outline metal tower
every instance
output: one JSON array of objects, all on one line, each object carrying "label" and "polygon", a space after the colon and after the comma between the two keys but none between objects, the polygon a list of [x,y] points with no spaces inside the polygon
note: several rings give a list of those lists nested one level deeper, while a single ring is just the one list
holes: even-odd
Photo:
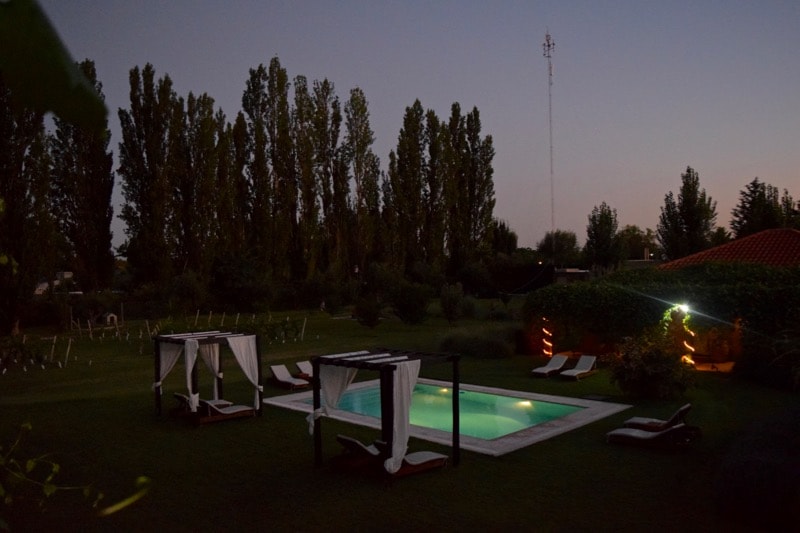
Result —
[{"label": "metal tower", "polygon": [[549,147],[550,169],[551,234],[551,239],[553,255],[553,263],[555,267],[555,255],[556,251],[555,236],[555,220],[554,197],[554,176],[553,153],[553,137],[552,114],[552,92],[553,80],[552,53],[555,47],[555,43],[552,39],[548,31],[547,31],[543,48],[543,56],[547,59],[548,67],[548,100],[549,122]]}]

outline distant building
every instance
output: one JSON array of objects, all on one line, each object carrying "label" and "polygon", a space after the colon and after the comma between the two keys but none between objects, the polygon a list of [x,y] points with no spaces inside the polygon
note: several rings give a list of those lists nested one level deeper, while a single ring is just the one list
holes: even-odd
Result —
[{"label": "distant building", "polygon": [[[67,271],[62,271],[60,272],[56,272],[55,278],[53,281],[53,289],[55,289],[61,284],[66,281],[74,279],[73,272]],[[38,282],[36,289],[35,287],[34,295],[42,295],[49,289],[50,283],[48,280]]]},{"label": "distant building", "polygon": [[777,228],[766,230],[737,239],[718,246],[659,265],[658,268],[664,270],[675,270],[694,265],[709,263],[746,263],[788,268],[800,266],[800,231],[788,228]]},{"label": "distant building", "polygon": [[554,283],[559,284],[564,284],[578,281],[589,280],[591,277],[591,272],[587,270],[575,268],[565,268],[561,269],[556,269],[554,275]]}]

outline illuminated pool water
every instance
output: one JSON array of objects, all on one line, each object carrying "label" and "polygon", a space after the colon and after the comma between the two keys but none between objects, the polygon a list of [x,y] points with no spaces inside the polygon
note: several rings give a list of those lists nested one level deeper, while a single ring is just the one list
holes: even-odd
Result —
[{"label": "illuminated pool water", "polygon": [[[575,413],[584,407],[467,390],[462,390],[459,395],[460,423],[460,434],[488,440],[495,439],[543,423]],[[419,383],[414,387],[410,412],[410,424],[418,426],[452,433],[452,389],[433,385]],[[347,391],[339,402],[338,409],[371,417],[380,418],[381,411],[379,386]]]},{"label": "illuminated pool water", "polygon": [[[525,391],[512,391],[462,383],[460,389],[460,444],[463,449],[494,456],[499,456],[567,432],[629,408],[629,405],[571,397],[548,395]],[[421,377],[417,383],[417,390],[412,398],[409,434],[413,437],[448,446],[452,443],[452,409],[450,389],[451,383]],[[329,418],[381,430],[379,380],[352,383],[337,408],[328,414]],[[265,404],[307,413],[312,411],[312,391],[306,390],[301,392],[284,394],[263,399]],[[307,421],[301,420],[299,425],[307,429]],[[564,386],[567,391],[571,382],[564,382]],[[438,405],[440,411],[427,409]]]}]

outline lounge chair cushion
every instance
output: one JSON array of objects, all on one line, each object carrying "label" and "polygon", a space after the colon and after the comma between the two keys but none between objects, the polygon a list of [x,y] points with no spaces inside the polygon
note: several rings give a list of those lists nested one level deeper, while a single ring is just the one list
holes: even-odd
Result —
[{"label": "lounge chair cushion", "polygon": [[535,368],[530,373],[535,376],[546,377],[551,375],[561,370],[568,360],[568,356],[564,354],[554,354],[546,365]]},{"label": "lounge chair cushion", "polygon": [[310,383],[306,380],[292,377],[285,365],[272,365],[270,368],[276,382],[291,389],[308,387]]},{"label": "lounge chair cushion", "polygon": [[336,438],[339,443],[344,447],[346,452],[351,454],[368,456],[377,458],[380,454],[380,450],[374,445],[366,445],[354,438],[345,435],[339,434]]},{"label": "lounge chair cushion", "polygon": [[220,400],[212,401],[201,400],[199,415],[197,419],[197,424],[203,424],[236,418],[251,417],[255,416],[255,410],[252,406],[240,405],[234,405],[229,402],[223,401],[228,405],[219,405]]},{"label": "lounge chair cushion", "polygon": [[645,417],[633,417],[627,420],[623,424],[624,427],[644,430],[649,431],[659,431],[680,423],[684,423],[687,415],[692,406],[691,403],[687,403],[676,411],[670,418],[665,420]]},{"label": "lounge chair cushion", "polygon": [[560,376],[577,380],[592,374],[596,372],[595,366],[596,360],[596,356],[586,355],[582,355],[574,368],[560,372]]},{"label": "lounge chair cushion", "polygon": [[300,379],[304,379],[309,380],[313,378],[313,367],[310,361],[299,361],[295,363],[300,373],[298,376]]},{"label": "lounge chair cushion", "polygon": [[700,439],[702,435],[700,428],[680,423],[660,431],[650,431],[632,428],[619,428],[607,433],[606,438],[607,442],[612,443],[650,446],[675,447],[684,447]]},{"label": "lounge chair cushion", "polygon": [[399,470],[392,475],[396,477],[400,477],[446,466],[449,458],[445,455],[429,451],[418,451],[406,455]]}]

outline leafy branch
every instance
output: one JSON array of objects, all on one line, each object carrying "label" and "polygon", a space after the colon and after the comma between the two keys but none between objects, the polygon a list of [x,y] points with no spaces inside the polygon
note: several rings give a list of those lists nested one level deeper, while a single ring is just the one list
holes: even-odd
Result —
[{"label": "leafy branch", "polygon": [[[0,510],[11,507],[14,503],[28,498],[42,508],[49,499],[59,492],[80,491],[93,508],[97,509],[97,515],[103,517],[117,512],[129,506],[146,495],[150,486],[150,479],[141,475],[136,481],[136,492],[123,500],[103,508],[98,508],[104,494],[91,485],[59,485],[55,479],[61,471],[60,464],[51,459],[50,453],[33,457],[25,458],[22,450],[24,437],[32,430],[32,425],[26,422],[22,424],[14,442],[7,449],[0,445],[0,500],[2,504]],[[9,530],[9,525],[0,516],[0,530]]]}]

